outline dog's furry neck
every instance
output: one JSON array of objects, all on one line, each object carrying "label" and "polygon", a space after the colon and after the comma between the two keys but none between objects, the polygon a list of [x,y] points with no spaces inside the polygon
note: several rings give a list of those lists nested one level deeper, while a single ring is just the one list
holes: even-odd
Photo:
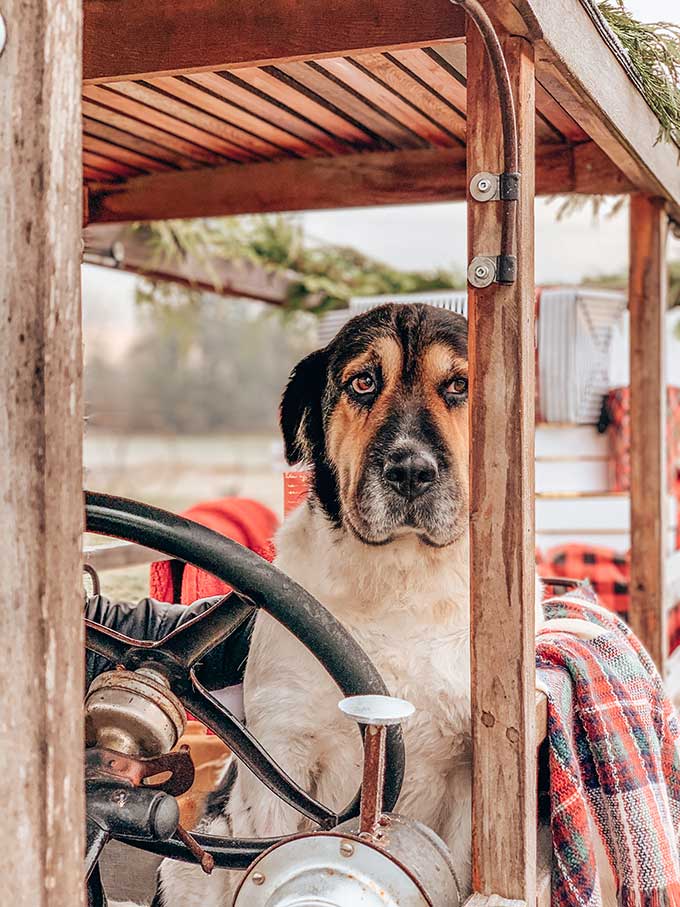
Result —
[{"label": "dog's furry neck", "polygon": [[382,619],[389,614],[404,617],[409,613],[435,625],[466,626],[469,621],[469,571],[467,534],[446,548],[438,549],[425,545],[414,535],[405,536],[383,546],[367,546],[344,528],[338,528],[312,500],[304,504],[285,521],[277,537],[277,565],[311,592],[339,618],[354,623]]}]

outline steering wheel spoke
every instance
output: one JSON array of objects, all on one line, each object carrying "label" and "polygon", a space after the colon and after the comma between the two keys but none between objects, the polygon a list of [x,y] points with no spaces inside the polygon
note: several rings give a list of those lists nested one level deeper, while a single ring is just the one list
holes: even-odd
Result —
[{"label": "steering wheel spoke", "polygon": [[160,641],[164,651],[189,670],[213,649],[237,631],[252,615],[255,609],[254,605],[236,593],[231,593],[198,616],[177,628]]},{"label": "steering wheel spoke", "polygon": [[314,799],[303,789],[276,763],[259,742],[236,717],[203,687],[192,672],[191,677],[193,690],[183,690],[181,697],[191,714],[212,730],[229,746],[232,751],[258,778],[267,787],[303,815],[325,828],[333,827],[338,821],[338,815]]}]

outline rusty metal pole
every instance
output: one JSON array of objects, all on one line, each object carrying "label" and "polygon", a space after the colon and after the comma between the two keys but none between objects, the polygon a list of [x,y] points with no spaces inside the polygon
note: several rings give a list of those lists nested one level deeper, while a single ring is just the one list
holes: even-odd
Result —
[{"label": "rusty metal pole", "polygon": [[80,555],[83,514],[81,454],[82,442],[80,277],[81,189],[81,0],[0,0],[5,40],[0,56],[0,415],[0,635],[2,641],[0,733],[0,874],[3,903],[16,907],[78,907],[84,903],[83,868],[84,826],[82,697],[83,691],[82,591]]}]

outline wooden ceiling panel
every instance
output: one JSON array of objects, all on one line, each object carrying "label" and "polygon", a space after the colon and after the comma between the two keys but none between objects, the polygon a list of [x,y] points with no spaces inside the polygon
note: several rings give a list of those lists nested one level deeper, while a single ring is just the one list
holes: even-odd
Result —
[{"label": "wooden ceiling panel", "polygon": [[371,147],[375,142],[373,137],[350,120],[334,112],[331,108],[312,96],[296,90],[291,83],[283,74],[253,67],[240,69],[231,77],[236,81],[263,94],[286,109],[292,110],[316,124],[325,131],[355,149]]},{"label": "wooden ceiling panel", "polygon": [[312,94],[317,99],[349,117],[376,136],[382,147],[403,148],[415,148],[424,147],[425,143],[415,134],[327,72],[323,70],[317,62],[309,63],[289,63],[276,68]]},{"label": "wooden ceiling panel", "polygon": [[[326,59],[319,61],[318,65],[357,94],[366,98],[370,103],[402,124],[428,144],[440,147],[450,147],[456,143],[454,137],[437,122],[427,116],[416,106],[398,93],[397,85],[408,92],[409,77],[382,54],[373,55],[372,68],[361,68],[362,56],[357,57],[356,61],[343,58]],[[378,68],[389,81],[381,80],[377,72]],[[410,78],[410,82],[418,88],[417,82]]]},{"label": "wooden ceiling panel", "polygon": [[312,121],[304,117],[301,112],[296,112],[279,102],[264,96],[261,89],[256,90],[258,86],[246,87],[228,73],[201,73],[186,77],[190,81],[220,97],[232,102],[270,123],[274,123],[289,133],[331,154],[345,153],[349,150],[347,145],[340,139],[322,129]]},{"label": "wooden ceiling panel", "polygon": [[279,151],[295,154],[301,157],[316,156],[322,153],[321,149],[264,118],[253,114],[250,110],[235,105],[213,94],[211,89],[180,78],[165,77],[149,81],[152,86],[205,112],[226,124],[231,124],[240,131],[234,135],[240,137],[241,144],[247,142],[249,146],[253,138],[265,143],[257,152],[270,159],[275,158]]},{"label": "wooden ceiling panel", "polygon": [[86,117],[108,124],[132,135],[145,138],[163,147],[173,149],[193,162],[192,167],[204,164],[213,166],[224,163],[226,159],[204,147],[186,139],[182,135],[172,132],[172,123],[170,123],[170,131],[161,127],[146,117],[154,111],[148,111],[141,105],[133,106],[137,118],[110,106],[117,103],[116,95],[96,86],[91,86],[84,89],[83,112]]},{"label": "wooden ceiling panel", "polygon": [[[252,210],[275,210],[280,201],[269,204],[261,192],[273,191],[265,178],[270,170],[259,165],[288,162],[283,170],[271,170],[273,181],[286,172],[301,174],[291,182],[290,193],[301,195],[300,179],[324,179],[331,173],[345,174],[345,170],[296,168],[303,159],[352,158],[376,178],[377,171],[356,153],[463,151],[466,127],[466,51],[463,43],[442,43],[431,46],[361,51],[341,57],[329,55],[316,60],[289,60],[270,66],[180,75],[158,75],[147,80],[124,80],[84,87],[84,147],[85,179],[97,184],[117,184],[109,190],[119,194],[121,182],[132,181],[137,186],[146,185],[139,179],[176,175],[186,192],[196,196],[197,186],[207,175],[183,178],[171,171],[219,168],[214,177],[226,180],[231,194],[240,183],[239,166],[248,174],[259,174],[258,184],[249,176],[242,191],[258,194]],[[537,138],[539,146],[553,147],[559,153],[583,142],[585,134],[543,85],[537,84]],[[232,201],[217,205],[236,212],[247,209],[246,201]],[[174,200],[166,209],[196,211],[194,203],[175,205]],[[304,192],[307,206],[319,206]],[[94,195],[108,191],[93,184]],[[560,164],[576,158],[561,154]],[[410,197],[406,189],[399,197]],[[298,207],[292,197],[288,204]]]},{"label": "wooden ceiling panel", "polygon": [[116,95],[121,95],[125,100],[146,108],[159,124],[163,124],[165,128],[174,128],[191,140],[200,143],[232,160],[254,160],[280,157],[283,153],[280,148],[225,121],[143,83],[121,81],[110,85],[110,91]]},{"label": "wooden ceiling panel", "polygon": [[[420,79],[417,75],[388,54],[369,53],[360,55],[352,59],[356,65],[391,89],[402,99],[438,125],[444,132],[454,136],[460,140],[465,140],[465,119],[456,108],[443,99],[436,89]],[[445,140],[444,146],[451,143]]]},{"label": "wooden ceiling panel", "polygon": [[83,137],[83,151],[93,152],[136,168],[141,172],[167,171],[176,169],[163,161],[152,158],[116,144],[105,141],[84,132]]},{"label": "wooden ceiling panel", "polygon": [[[189,169],[196,165],[188,158],[184,157],[166,145],[162,145],[124,130],[105,122],[101,122],[88,116],[83,116],[83,128],[84,136],[97,138],[123,149],[128,149],[177,169]],[[92,104],[90,109],[95,108]],[[104,113],[106,117],[109,112]]]}]

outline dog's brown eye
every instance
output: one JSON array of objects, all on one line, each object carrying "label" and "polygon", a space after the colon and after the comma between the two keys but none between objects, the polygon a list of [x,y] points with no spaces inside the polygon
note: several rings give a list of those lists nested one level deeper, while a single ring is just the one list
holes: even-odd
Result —
[{"label": "dog's brown eye", "polygon": [[356,394],[363,395],[375,393],[375,382],[371,375],[367,374],[362,374],[355,377],[351,382],[351,388]]},{"label": "dog's brown eye", "polygon": [[468,389],[468,382],[466,378],[458,377],[453,379],[446,389],[446,393],[450,395],[460,395],[466,393]]}]

